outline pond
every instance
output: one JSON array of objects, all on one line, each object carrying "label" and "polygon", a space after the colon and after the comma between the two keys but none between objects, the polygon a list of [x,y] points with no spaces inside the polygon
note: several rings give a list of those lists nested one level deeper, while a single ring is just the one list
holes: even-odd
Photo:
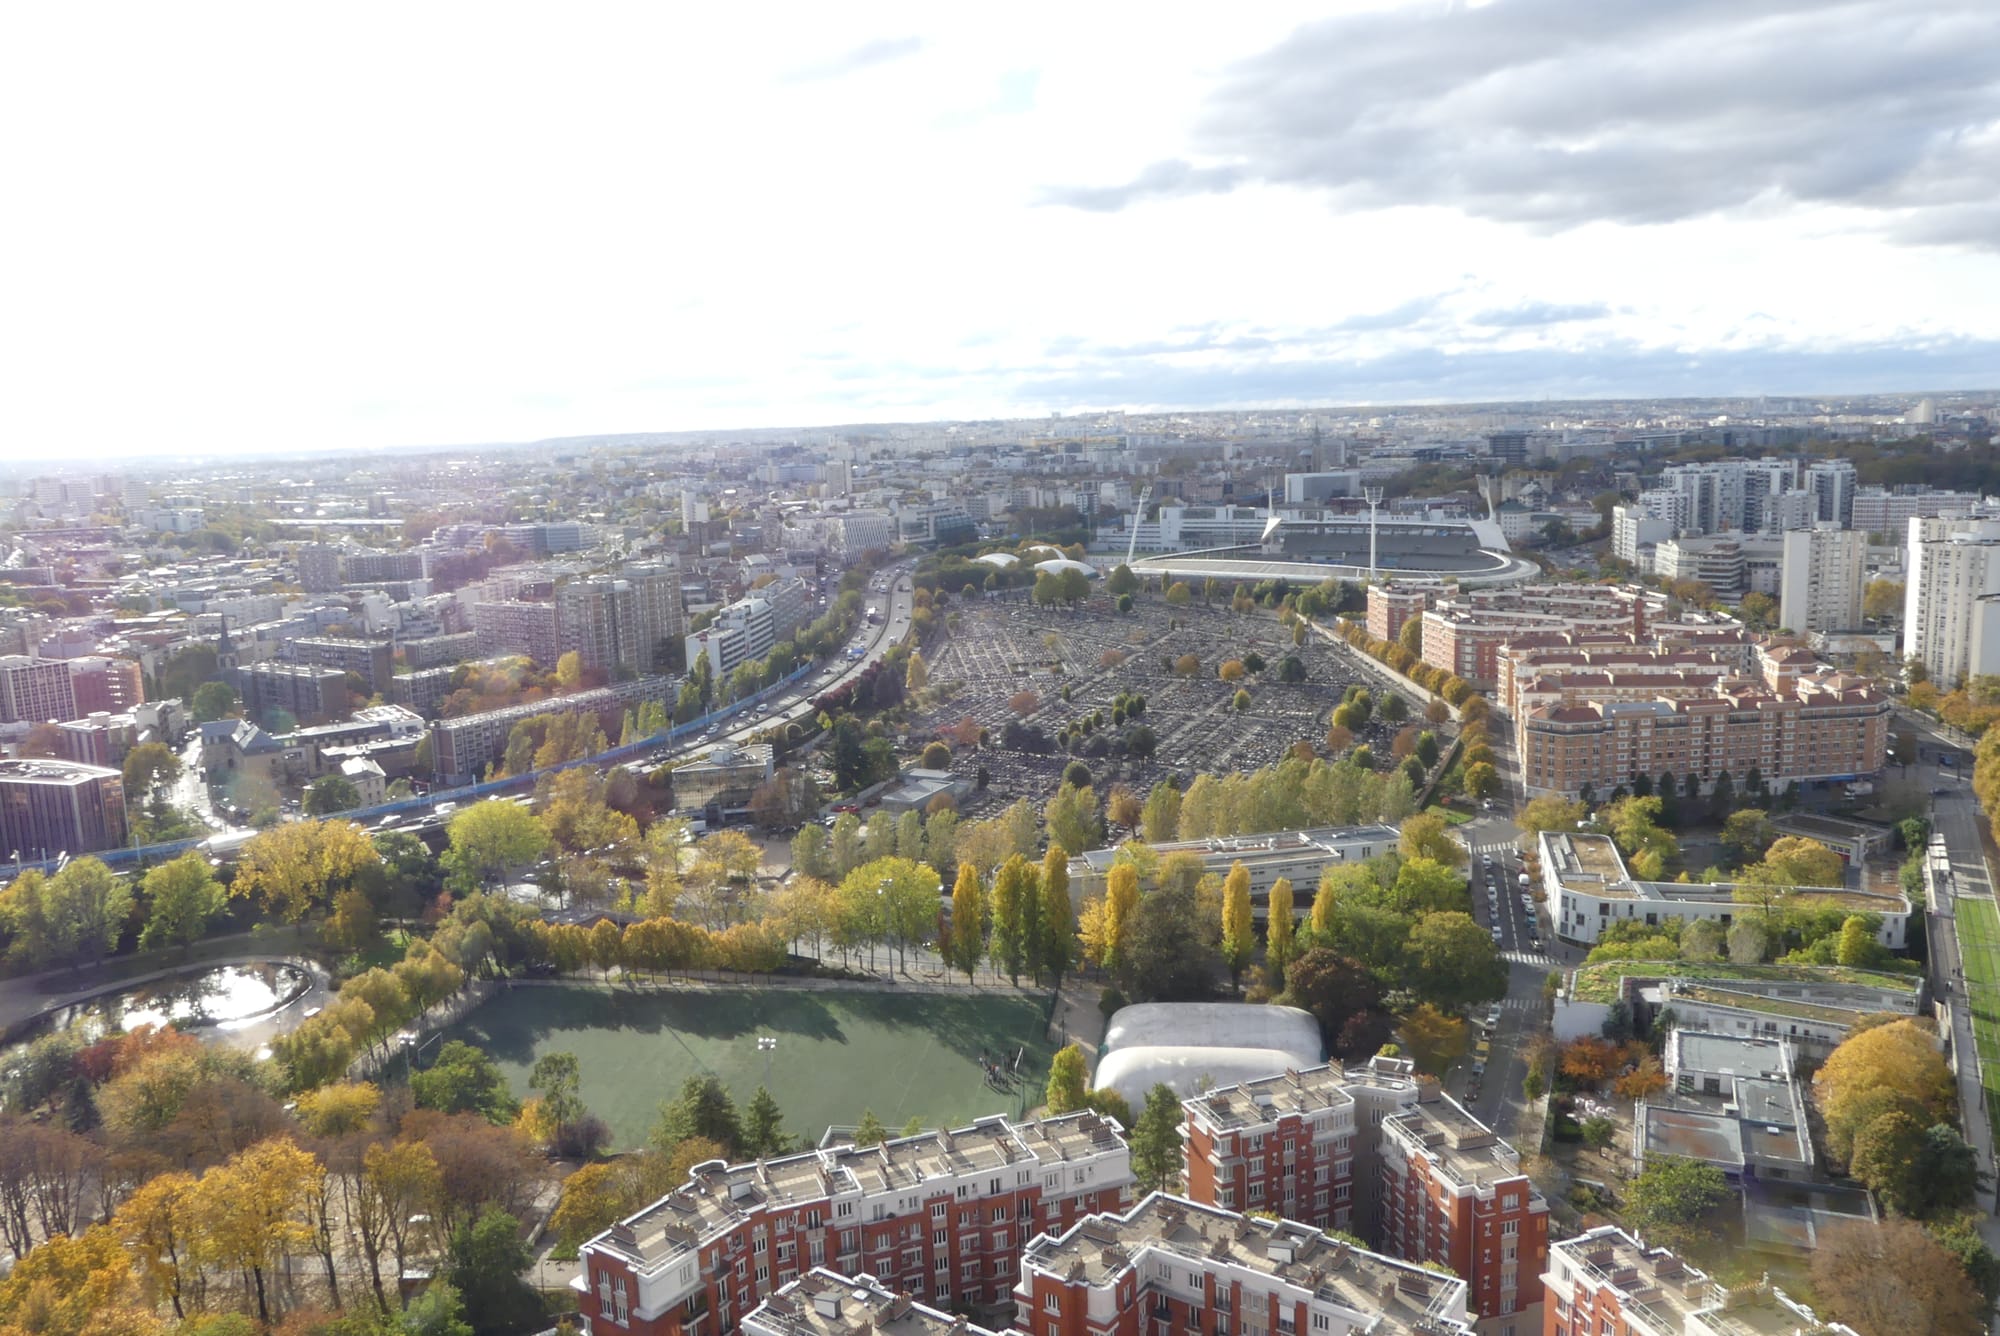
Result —
[{"label": "pond", "polygon": [[294,1001],[310,987],[311,979],[305,968],[287,963],[274,961],[213,967],[105,994],[47,1014],[35,1025],[30,1036],[72,1030],[89,1043],[106,1034],[145,1025],[163,1026],[170,1024],[183,1031],[212,1026],[226,1031],[258,1020]]}]

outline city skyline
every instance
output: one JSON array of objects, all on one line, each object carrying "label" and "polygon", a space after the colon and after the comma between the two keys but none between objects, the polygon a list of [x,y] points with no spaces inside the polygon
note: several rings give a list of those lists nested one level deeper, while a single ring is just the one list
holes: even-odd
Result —
[{"label": "city skyline", "polygon": [[1972,2],[1692,5],[1627,13],[1565,0],[1508,0],[1484,6],[1288,7],[1149,24],[1124,11],[995,17],[896,10],[678,19],[632,8],[544,21],[525,9],[348,15],[340,27],[250,8],[171,17],[135,8],[89,30],[63,10],[17,15],[14,49],[37,53],[0,94],[17,124],[43,127],[25,143],[6,344],[18,377],[0,428],[15,459],[250,454],[838,423],[1034,417],[1051,412],[1970,390],[2000,382],[2000,281],[1991,170],[2000,99],[1980,57],[2000,40],[2000,14]]}]

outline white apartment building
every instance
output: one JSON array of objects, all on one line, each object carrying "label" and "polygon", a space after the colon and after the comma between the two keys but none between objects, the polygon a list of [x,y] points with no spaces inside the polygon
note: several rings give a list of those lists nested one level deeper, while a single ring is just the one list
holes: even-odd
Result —
[{"label": "white apartment building", "polygon": [[1972,513],[1984,500],[1978,493],[1934,490],[1926,486],[1910,486],[1890,490],[1878,487],[1857,488],[1854,499],[1851,527],[1865,532],[1900,536],[1906,532],[1911,518],[1932,518],[1955,513]]},{"label": "white apartment building", "polygon": [[1676,529],[1672,520],[1648,516],[1637,506],[1619,505],[1612,509],[1612,554],[1643,571],[1652,569],[1657,545],[1672,538]]},{"label": "white apartment building", "polygon": [[1946,691],[1975,676],[2000,672],[2000,519],[1910,519],[1905,567],[1904,653],[1921,661],[1933,682]]},{"label": "white apartment building", "polygon": [[1834,528],[1823,520],[1820,527],[1783,534],[1779,624],[1797,634],[1861,627],[1865,584],[1866,532]]}]

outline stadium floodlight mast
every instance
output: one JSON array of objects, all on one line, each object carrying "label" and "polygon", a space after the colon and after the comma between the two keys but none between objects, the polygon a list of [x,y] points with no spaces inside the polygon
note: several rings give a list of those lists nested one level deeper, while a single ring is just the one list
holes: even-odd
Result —
[{"label": "stadium floodlight mast", "polygon": [[1379,572],[1377,562],[1377,511],[1384,495],[1384,489],[1381,485],[1363,487],[1364,498],[1369,506],[1370,540],[1369,581],[1373,583],[1379,580]]},{"label": "stadium floodlight mast", "polygon": [[772,1056],[776,1049],[778,1042],[775,1037],[767,1036],[757,1037],[756,1045],[758,1050],[764,1057],[764,1073],[765,1077],[764,1086],[768,1089]]}]

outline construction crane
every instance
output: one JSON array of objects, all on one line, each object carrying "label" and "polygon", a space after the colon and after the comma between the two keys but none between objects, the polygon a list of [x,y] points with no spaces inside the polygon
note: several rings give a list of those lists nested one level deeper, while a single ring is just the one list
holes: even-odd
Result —
[{"label": "construction crane", "polygon": [[1127,556],[1125,563],[1129,569],[1135,554],[1138,526],[1144,519],[1147,505],[1153,490],[1153,485],[1150,481],[1145,484],[1136,503],[1130,526],[1131,530]]}]

